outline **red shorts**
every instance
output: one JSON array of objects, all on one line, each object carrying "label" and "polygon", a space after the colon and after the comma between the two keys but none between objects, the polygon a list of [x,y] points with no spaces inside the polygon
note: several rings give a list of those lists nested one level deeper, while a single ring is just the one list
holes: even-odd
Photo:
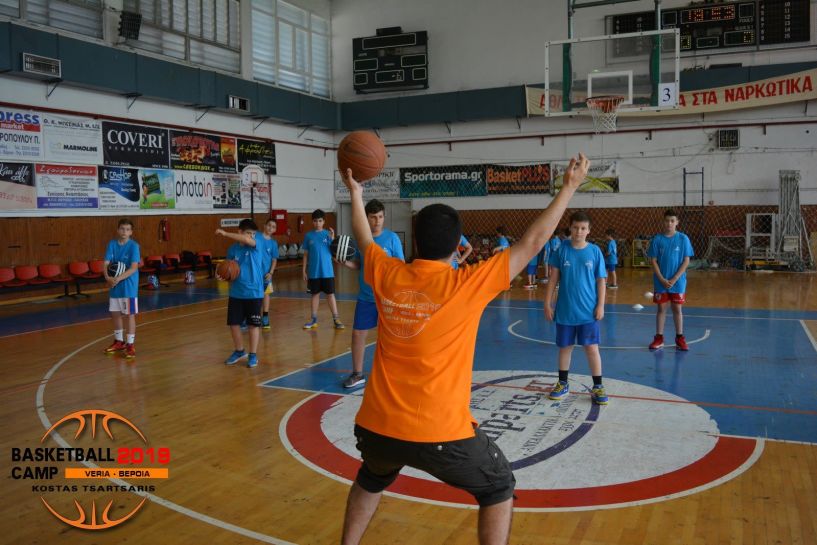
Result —
[{"label": "red shorts", "polygon": [[662,292],[660,293],[655,293],[653,297],[653,302],[657,304],[661,304],[665,303],[670,302],[674,304],[685,304],[685,293],[674,293]]}]

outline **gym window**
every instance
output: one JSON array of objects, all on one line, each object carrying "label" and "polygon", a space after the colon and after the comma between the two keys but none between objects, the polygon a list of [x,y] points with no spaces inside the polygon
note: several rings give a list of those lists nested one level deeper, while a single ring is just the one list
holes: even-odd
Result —
[{"label": "gym window", "polygon": [[127,45],[200,65],[236,73],[240,73],[240,4],[238,0],[124,0],[123,10],[139,12],[142,16],[142,23],[138,40],[127,40]]},{"label": "gym window", "polygon": [[25,21],[96,38],[102,38],[102,0],[0,0],[0,14],[20,19]]},{"label": "gym window", "polygon": [[330,47],[330,25],[329,20],[307,10],[281,0],[252,0],[252,57],[253,79],[323,97],[330,97],[331,64]]}]

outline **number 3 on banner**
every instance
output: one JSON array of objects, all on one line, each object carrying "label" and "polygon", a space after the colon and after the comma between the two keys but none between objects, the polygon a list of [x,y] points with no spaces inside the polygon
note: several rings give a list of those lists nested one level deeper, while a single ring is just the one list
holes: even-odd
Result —
[{"label": "number 3 on banner", "polygon": [[677,106],[677,98],[676,87],[675,83],[664,83],[659,85],[659,106]]}]

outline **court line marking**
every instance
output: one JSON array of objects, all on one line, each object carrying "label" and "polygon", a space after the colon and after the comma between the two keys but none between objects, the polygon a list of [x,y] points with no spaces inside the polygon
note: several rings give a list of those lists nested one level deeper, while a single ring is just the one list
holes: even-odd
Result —
[{"label": "court line marking", "polygon": [[[231,532],[253,539],[274,545],[296,545],[298,544],[247,529],[195,511],[151,493],[142,491],[134,491],[129,493],[148,498],[155,503],[186,516]],[[40,382],[36,395],[36,407],[39,418],[45,429],[49,430],[52,425],[45,411],[44,400],[44,391],[49,380],[67,361],[80,352],[99,342],[109,338],[109,334],[89,342],[65,356],[51,367]],[[169,317],[142,323],[136,327],[177,319],[224,309],[220,307],[190,314]],[[51,435],[59,445],[65,448],[70,448],[70,444],[62,438],[59,433],[55,431]],[[133,486],[124,480],[109,478],[109,481],[119,486]],[[86,461],[82,464],[90,468],[99,468],[100,466]]]},{"label": "court line marking", "polygon": [[[550,345],[555,345],[555,342],[532,338],[517,333],[512,329],[524,320],[518,320],[507,327],[507,330],[510,334],[519,338],[533,342]],[[648,348],[645,346],[599,346],[599,349],[628,350],[644,350]],[[704,335],[694,340],[687,341],[687,344],[693,344],[701,342],[709,338],[711,331],[706,328]],[[675,347],[675,345],[666,344],[663,348],[668,348]]]},{"label": "court line marking", "polygon": [[800,323],[808,338],[811,343],[811,344],[815,351],[817,351],[817,342],[805,322],[805,320],[800,320]]},{"label": "court line marking", "polygon": [[[759,317],[739,316],[709,315],[692,314],[684,312],[684,317],[722,319],[762,320],[767,321],[798,321],[803,320],[800,318]],[[486,308],[524,310],[543,310],[543,308],[538,306],[524,307],[514,306],[488,305]],[[652,314],[641,311],[637,312],[619,311],[609,311],[605,310],[605,315],[608,314],[645,316],[655,316]],[[760,309],[748,309],[751,310],[762,310]],[[786,311],[789,312],[798,312],[796,311]]]},{"label": "court line marking", "polygon": [[[52,327],[34,329],[34,330],[4,335],[0,335],[0,339],[75,326],[108,320],[108,316],[96,319],[80,321]],[[802,321],[802,319],[794,318],[757,317],[735,316],[701,315],[684,313],[686,317],[701,318],[726,319],[761,320],[776,321]],[[184,303],[177,305],[173,305],[158,309],[153,309],[140,312],[140,314],[146,314],[159,311],[172,309],[224,300],[228,298],[226,295],[205,301],[200,301],[192,303]],[[522,307],[518,306],[493,305],[487,305],[486,308],[499,309],[530,310],[542,310],[537,306]],[[306,296],[302,297],[292,296],[278,296],[272,295],[272,299],[301,300],[309,300]],[[644,315],[643,312],[609,311],[605,311],[605,314],[638,315]],[[339,302],[350,303],[356,301],[338,299]],[[817,350],[817,344],[814,349]]]},{"label": "court line marking", "polygon": [[[686,404],[707,407],[756,411],[763,412],[773,412],[811,416],[817,416],[817,411],[813,410],[730,404],[714,402],[688,400],[683,398],[677,399],[616,394],[608,392],[608,396],[616,399],[665,403]],[[279,379],[271,379],[257,385],[261,387],[297,391],[313,394],[326,394],[342,396],[351,396],[361,393],[365,386],[353,389],[338,391],[325,389],[319,390],[290,386],[267,384]],[[550,389],[542,389],[500,384],[472,382],[471,387],[480,386],[485,387],[511,389],[529,392],[548,393]],[[332,369],[316,369],[315,372],[322,372],[340,374],[345,374],[348,370]],[[591,396],[591,391],[576,390],[569,393],[572,395]],[[734,435],[733,437],[773,440],[765,436],[759,436],[755,437]],[[289,373],[279,378],[284,378],[294,373]],[[556,375],[551,375],[551,379],[556,380]],[[302,372],[306,369],[301,369],[294,372]]]},{"label": "court line marking", "polygon": [[[299,368],[284,374],[277,377],[266,379],[262,382],[258,383],[257,386],[271,388],[276,388],[289,389],[315,393],[315,390],[303,390],[298,388],[294,388],[274,386],[268,386],[267,383],[282,379],[292,375],[314,367],[351,353],[351,349],[333,356],[330,356],[318,362],[303,364],[302,368]],[[364,358],[365,356],[365,349],[376,344],[376,340],[364,346]],[[338,373],[342,373],[346,370],[337,370]],[[353,391],[353,389],[348,389]]]},{"label": "court line marking", "polygon": [[[130,493],[149,498],[155,503],[205,523],[254,539],[275,545],[296,545],[296,544],[246,529],[192,510],[150,493],[134,491]],[[44,393],[46,385],[60,367],[77,354],[95,344],[106,339],[110,336],[106,335],[94,340],[73,351],[53,365],[40,382],[36,396],[36,409],[41,422],[47,431],[52,425],[45,412]],[[749,460],[745,464],[728,475],[688,492],[693,493],[707,489],[740,474],[753,464],[762,452],[763,438],[748,438],[756,440],[756,448]],[[139,327],[166,321],[222,310],[224,307],[170,317],[141,323],[136,326]],[[156,309],[144,313],[154,312],[222,300],[222,298]],[[287,413],[279,426],[280,431],[292,412],[302,404],[319,393],[315,393],[291,408]],[[62,446],[66,448],[71,446],[55,431],[51,436]],[[633,502],[630,505],[638,505],[663,501],[670,498],[658,498],[650,500]],[[386,492],[387,495],[418,502],[417,498]],[[107,479],[119,486],[132,486],[125,481],[118,479]],[[294,450],[289,442],[282,437],[283,446],[292,454]],[[319,470],[331,478],[349,484],[349,481]],[[312,365],[317,365],[351,352],[347,351],[339,355],[333,356]],[[426,503],[451,506],[451,503],[422,500]],[[767,440],[812,445],[813,443],[768,439]],[[521,512],[530,511],[551,511],[546,509],[521,509],[514,509]],[[82,462],[88,468],[99,468],[96,464]],[[594,507],[575,509],[576,510],[599,509],[598,505]],[[105,319],[98,319],[80,323],[91,323]],[[303,370],[298,369],[279,378]],[[627,504],[618,504],[609,508],[625,506]],[[463,507],[474,509],[478,507],[467,505]],[[26,332],[7,336],[13,336],[31,333]],[[491,308],[510,308],[508,307],[487,307]],[[526,310],[531,310],[527,307],[520,307]],[[292,388],[281,388],[284,389],[297,390]],[[367,347],[375,343],[368,343]],[[342,395],[355,395],[351,393]]]},{"label": "court line marking", "polygon": [[[516,512],[568,512],[612,509],[656,503],[687,496],[713,488],[738,476],[754,465],[761,455],[764,449],[764,438],[746,438],[755,442],[754,450],[744,463],[729,473],[700,486],[665,496],[612,504],[573,507],[551,508],[512,508]],[[305,403],[323,393],[319,392],[308,397],[291,407],[282,418],[279,424],[279,437],[286,451],[294,458],[307,467],[324,476],[346,485],[352,485],[352,481],[331,472],[315,464],[306,458],[293,447],[286,434],[286,427],[293,413]],[[474,510],[479,509],[478,505],[447,502],[397,493],[384,490],[383,495],[418,503]],[[716,437],[720,434],[708,434]]]},{"label": "court line marking", "polygon": [[[40,328],[28,331],[4,335],[0,335],[0,339],[36,333],[93,323],[101,321],[107,321],[111,319],[109,314],[103,318],[99,318],[91,320],[77,321],[62,325],[45,328]],[[219,297],[219,298],[203,301],[199,301],[191,303],[184,303],[177,305],[172,305],[167,307],[147,310],[138,312],[137,316],[147,314],[163,311],[167,311],[179,308],[196,305],[220,301],[228,298],[226,297]],[[137,324],[138,328],[141,324]]]}]

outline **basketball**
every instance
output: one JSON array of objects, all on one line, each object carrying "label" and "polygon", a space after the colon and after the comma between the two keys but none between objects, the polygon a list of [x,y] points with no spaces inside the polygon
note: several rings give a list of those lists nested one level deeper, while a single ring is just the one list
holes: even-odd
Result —
[{"label": "basketball", "polygon": [[342,263],[355,257],[357,249],[353,238],[347,235],[339,235],[334,239],[330,245],[330,252],[337,261]]},{"label": "basketball", "polygon": [[119,276],[125,272],[126,268],[125,264],[121,262],[113,261],[109,263],[107,268],[108,276],[114,278]]},{"label": "basketball", "polygon": [[238,262],[233,260],[225,260],[218,264],[216,271],[217,276],[222,279],[229,282],[235,280],[240,275],[240,268]]},{"label": "basketball", "polygon": [[377,135],[368,131],[354,131],[345,136],[339,145],[337,154],[338,160],[338,167],[341,173],[345,173],[347,168],[351,169],[354,178],[360,182],[373,178],[379,174],[384,166],[386,158],[386,150],[384,145]]}]

